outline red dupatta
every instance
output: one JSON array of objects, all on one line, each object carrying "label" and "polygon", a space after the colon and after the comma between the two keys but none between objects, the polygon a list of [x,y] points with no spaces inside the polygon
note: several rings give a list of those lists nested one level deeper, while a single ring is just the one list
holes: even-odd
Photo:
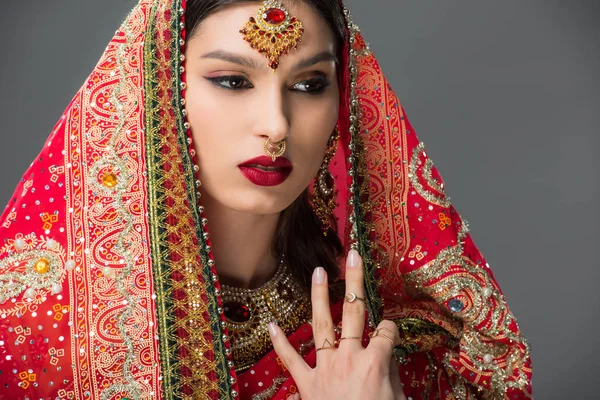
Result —
[{"label": "red dupatta", "polygon": [[[233,365],[220,294],[220,285],[211,251],[208,228],[196,188],[195,153],[184,108],[185,88],[185,0],[141,0],[117,31],[98,64],[58,121],[43,149],[21,181],[0,220],[0,399],[33,398],[60,399],[164,399],[231,398],[284,398],[296,390],[274,353],[268,353],[254,368],[238,377]],[[348,35],[339,122],[341,142],[332,166],[338,190],[339,233],[347,248],[355,246],[364,258],[370,322],[391,318],[400,326],[403,342],[398,351],[406,394],[428,398],[531,398],[529,349],[489,268],[469,236],[467,227],[446,197],[441,178],[412,129],[401,106],[348,14]],[[315,354],[306,325],[289,337],[308,361]]]}]

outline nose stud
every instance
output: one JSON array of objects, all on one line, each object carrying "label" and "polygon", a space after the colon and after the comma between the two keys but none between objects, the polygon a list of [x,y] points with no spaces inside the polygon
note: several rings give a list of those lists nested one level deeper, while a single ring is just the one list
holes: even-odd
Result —
[{"label": "nose stud", "polygon": [[283,155],[286,149],[286,138],[274,144],[268,137],[264,144],[264,149],[267,156],[271,157],[272,161],[275,161],[279,157]]}]

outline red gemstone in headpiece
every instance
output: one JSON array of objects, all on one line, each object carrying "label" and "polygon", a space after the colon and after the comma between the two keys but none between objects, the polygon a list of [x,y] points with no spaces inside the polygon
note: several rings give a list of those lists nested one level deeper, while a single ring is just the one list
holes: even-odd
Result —
[{"label": "red gemstone in headpiece", "polygon": [[285,14],[283,10],[276,8],[271,8],[267,10],[266,11],[264,20],[269,23],[272,24],[277,25],[282,23],[285,19]]},{"label": "red gemstone in headpiece", "polygon": [[266,55],[269,60],[269,66],[274,70],[278,67],[280,56],[288,53],[290,49],[296,48],[301,39],[304,30],[301,22],[294,17],[290,16],[286,10],[276,0],[265,0],[263,6],[258,10],[257,14],[258,18],[251,17],[240,31],[244,36],[244,38],[253,48]]}]

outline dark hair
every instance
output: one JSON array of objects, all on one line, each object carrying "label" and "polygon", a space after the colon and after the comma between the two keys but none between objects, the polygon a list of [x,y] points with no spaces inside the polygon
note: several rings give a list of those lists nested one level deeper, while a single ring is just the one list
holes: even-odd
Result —
[{"label": "dark hair", "polygon": [[[282,212],[274,239],[273,251],[277,257],[285,254],[287,264],[296,276],[304,283],[306,288],[310,287],[312,273],[315,267],[322,266],[327,272],[331,284],[339,277],[338,259],[344,254],[344,249],[335,227],[335,219],[331,218],[334,228],[328,230],[326,237],[322,231],[321,224],[314,213],[309,202],[308,190],[305,190],[291,205]],[[339,0],[302,0],[313,8],[323,19],[327,23],[334,35],[339,60],[343,60],[342,53],[344,47],[346,32],[345,19],[342,7]],[[243,0],[188,0],[185,13],[186,25],[190,38],[196,33],[202,20],[211,14],[220,10],[229,5],[250,2]]]}]

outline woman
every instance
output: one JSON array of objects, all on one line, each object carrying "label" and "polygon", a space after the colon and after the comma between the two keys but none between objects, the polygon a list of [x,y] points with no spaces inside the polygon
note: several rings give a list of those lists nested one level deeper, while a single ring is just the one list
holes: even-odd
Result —
[{"label": "woman", "polygon": [[337,0],[244,2],[229,0],[141,0],[119,29],[98,64],[56,125],[41,154],[24,176],[2,218],[0,260],[0,399],[199,399],[203,398],[404,399],[531,398],[529,349],[486,262],[475,247],[465,225],[445,196],[442,181],[355,25]]}]

